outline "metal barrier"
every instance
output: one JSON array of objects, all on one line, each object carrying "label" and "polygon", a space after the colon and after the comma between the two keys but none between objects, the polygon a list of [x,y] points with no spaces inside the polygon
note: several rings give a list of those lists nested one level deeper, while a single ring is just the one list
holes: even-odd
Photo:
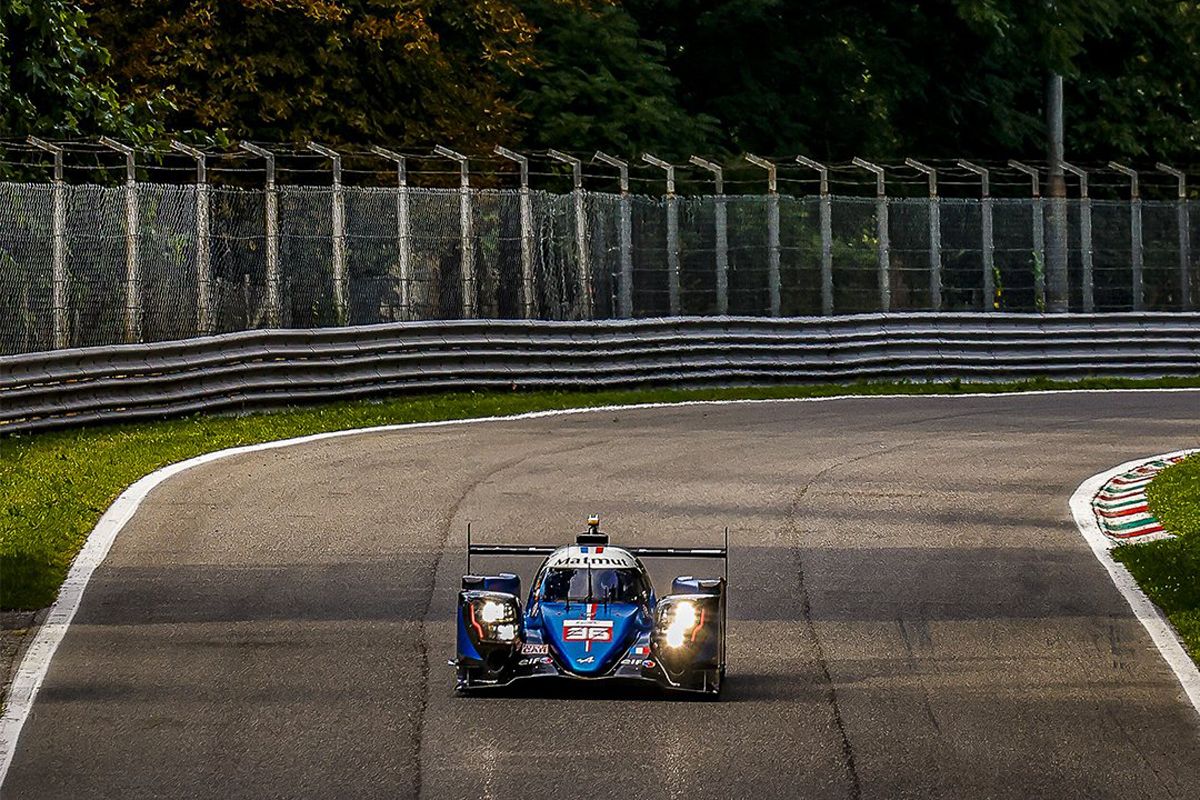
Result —
[{"label": "metal barrier", "polygon": [[339,328],[252,331],[152,344],[70,349],[0,357],[0,433],[161,418],[198,412],[267,407],[404,392],[481,389],[582,389],[671,384],[687,386],[887,380],[942,381],[949,380],[994,381],[1042,376],[1050,378],[1195,376],[1200,373],[1200,313],[1137,313],[1069,315],[919,313],[822,318],[692,317],[631,321],[566,322],[481,320],[400,323]]}]

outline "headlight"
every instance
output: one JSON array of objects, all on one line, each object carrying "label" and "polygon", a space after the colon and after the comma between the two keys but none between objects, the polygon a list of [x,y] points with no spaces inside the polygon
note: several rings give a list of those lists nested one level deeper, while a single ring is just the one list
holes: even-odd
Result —
[{"label": "headlight", "polygon": [[697,615],[695,605],[690,602],[681,602],[673,605],[671,617],[665,632],[665,639],[668,646],[672,648],[678,648],[684,645],[685,641],[694,636],[694,630],[697,626]]},{"label": "headlight", "polygon": [[463,608],[464,620],[474,640],[478,643],[490,642],[504,644],[512,644],[518,640],[520,632],[519,620],[520,610],[514,598],[498,593],[478,594],[467,595]]}]

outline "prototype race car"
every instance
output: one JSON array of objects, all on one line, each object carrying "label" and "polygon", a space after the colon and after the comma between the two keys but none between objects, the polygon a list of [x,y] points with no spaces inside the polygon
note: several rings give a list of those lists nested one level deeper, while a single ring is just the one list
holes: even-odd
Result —
[{"label": "prototype race car", "polygon": [[[458,600],[457,657],[449,663],[457,669],[457,691],[466,692],[535,677],[565,677],[581,679],[628,679],[652,681],[668,689],[719,696],[725,671],[727,556],[728,530],[723,548],[614,547],[599,529],[599,518],[591,517],[587,533],[579,534],[574,545],[556,547],[472,544],[468,528],[468,574],[472,555],[546,556],[535,576],[524,608],[520,603],[520,577],[506,572],[488,576],[465,574]],[[722,576],[713,578],[675,577],[670,594],[657,599],[642,557],[713,558],[722,559]]]}]

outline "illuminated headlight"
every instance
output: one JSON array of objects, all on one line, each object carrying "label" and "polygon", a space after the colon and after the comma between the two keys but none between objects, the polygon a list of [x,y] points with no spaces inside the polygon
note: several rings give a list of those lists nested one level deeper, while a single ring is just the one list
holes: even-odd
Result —
[{"label": "illuminated headlight", "polygon": [[665,632],[665,641],[670,648],[678,648],[682,646],[696,625],[697,617],[695,605],[689,602],[682,602],[674,605],[672,615]]},{"label": "illuminated headlight", "polygon": [[496,638],[502,641],[511,641],[516,639],[517,635],[517,625],[509,623],[508,624],[496,625],[495,630]]},{"label": "illuminated headlight", "polygon": [[487,623],[497,623],[508,619],[511,614],[511,607],[507,604],[489,600],[484,601],[480,609],[480,620]]}]

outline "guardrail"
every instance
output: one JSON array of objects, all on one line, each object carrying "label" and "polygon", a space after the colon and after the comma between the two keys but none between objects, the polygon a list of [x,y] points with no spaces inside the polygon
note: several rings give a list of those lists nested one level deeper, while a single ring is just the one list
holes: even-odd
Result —
[{"label": "guardrail", "polygon": [[619,387],[655,384],[700,385],[835,382],[866,380],[946,380],[995,381],[1040,376],[1055,378],[1192,376],[1200,374],[1200,313],[1150,313],[1035,315],[926,313],[815,318],[698,317],[628,321],[569,322],[478,320],[402,323],[330,329],[252,331],[162,343],[73,349],[0,357],[0,433],[172,417],[194,412],[267,407],[410,391]]}]

